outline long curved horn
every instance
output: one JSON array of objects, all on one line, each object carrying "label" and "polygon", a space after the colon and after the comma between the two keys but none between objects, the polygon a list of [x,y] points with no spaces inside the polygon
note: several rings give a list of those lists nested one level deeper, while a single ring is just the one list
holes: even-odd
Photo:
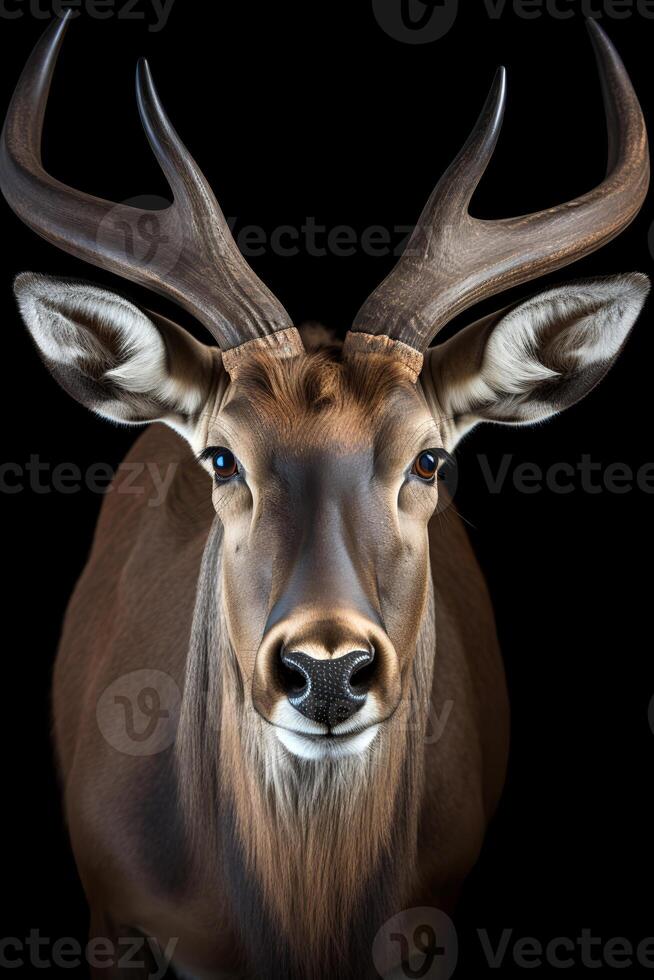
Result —
[{"label": "long curved horn", "polygon": [[[490,221],[472,218],[468,212],[469,202],[492,156],[500,130],[505,102],[505,69],[498,70],[488,99],[471,136],[432,194],[407,245],[395,267],[359,310],[345,344],[354,350],[377,349],[387,346],[389,338],[422,353],[448,321],[480,300],[574,262],[610,241],[634,219],[644,200],[649,182],[649,156],[646,130],[641,108],[619,55],[597,22],[587,22],[601,77],[609,138],[608,174],[597,188],[571,202],[521,217]],[[402,345],[403,356],[410,356]]]},{"label": "long curved horn", "polygon": [[[301,342],[285,309],[250,268],[236,246],[222,212],[206,180],[180,140],[161,106],[146,62],[140,61],[137,72],[137,97],[140,116],[152,148],[174,194],[173,205],[157,212],[106,201],[69,187],[47,174],[41,160],[42,128],[53,72],[69,19],[70,10],[64,18],[52,21],[26,64],[10,105],[0,143],[0,187],[10,206],[23,221],[46,240],[77,257],[146,286],[176,301],[207,327],[224,351],[275,333],[274,343],[281,349],[284,341],[277,331],[289,331],[285,342],[301,351]],[[146,233],[145,247],[134,248]]]}]

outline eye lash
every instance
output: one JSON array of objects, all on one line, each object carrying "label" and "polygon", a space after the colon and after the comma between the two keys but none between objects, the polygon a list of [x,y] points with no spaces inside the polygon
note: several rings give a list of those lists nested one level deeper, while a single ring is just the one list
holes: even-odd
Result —
[{"label": "eye lash", "polygon": [[449,452],[443,448],[438,448],[440,449],[431,450],[441,463],[450,466],[455,466],[455,459],[453,455]]},{"label": "eye lash", "polygon": [[218,447],[209,446],[196,455],[196,461],[201,463],[210,460],[216,452]]}]

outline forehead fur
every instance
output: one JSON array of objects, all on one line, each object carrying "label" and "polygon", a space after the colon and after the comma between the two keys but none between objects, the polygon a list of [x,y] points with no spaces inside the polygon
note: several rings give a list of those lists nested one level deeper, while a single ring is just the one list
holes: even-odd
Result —
[{"label": "forehead fur", "polygon": [[341,346],[333,345],[289,359],[272,358],[264,354],[253,356],[240,370],[234,386],[234,397],[240,404],[245,400],[255,416],[273,421],[277,427],[295,423],[300,419],[307,425],[314,419],[323,425],[336,418],[343,424],[347,420],[369,425],[385,415],[391,404],[403,403],[407,406],[418,407],[416,387],[401,363],[384,354],[356,355],[345,360],[340,357]]}]

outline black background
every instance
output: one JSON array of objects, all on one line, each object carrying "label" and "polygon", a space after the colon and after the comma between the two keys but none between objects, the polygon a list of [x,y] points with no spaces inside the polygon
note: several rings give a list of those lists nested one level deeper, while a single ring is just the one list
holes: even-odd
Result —
[{"label": "black background", "polygon": [[[508,2],[502,16],[491,18],[482,3],[466,5],[445,37],[428,44],[404,44],[382,31],[369,3],[206,3],[177,0],[165,30],[152,32],[144,20],[78,18],[71,27],[56,76],[46,125],[45,154],[48,169],[72,185],[114,200],[168,192],[140,129],[132,86],[136,58],[146,54],[171,118],[213,185],[227,217],[271,231],[281,225],[302,226],[309,216],[325,227],[409,226],[475,119],[498,63],[509,67],[508,111],[500,146],[474,202],[473,213],[491,218],[538,209],[580,194],[602,178],[607,155],[600,88],[579,5],[559,1],[572,18],[517,16]],[[647,721],[654,689],[651,661],[651,496],[641,491],[589,494],[579,484],[571,494],[516,492],[509,479],[501,494],[488,493],[476,456],[485,452],[494,471],[506,452],[519,462],[578,464],[585,453],[604,468],[617,461],[636,468],[654,459],[649,422],[653,355],[651,307],[647,307],[615,369],[587,400],[548,424],[532,429],[479,428],[459,449],[458,508],[465,518],[491,587],[508,674],[513,712],[512,758],[505,796],[459,910],[462,970],[486,975],[475,929],[515,929],[514,937],[577,937],[585,927],[605,941],[623,935],[635,942],[654,934],[651,894],[654,736]],[[90,492],[40,493],[28,486],[17,494],[2,493],[4,579],[2,749],[5,776],[2,936],[85,937],[86,911],[61,821],[49,739],[49,684],[62,614],[89,547],[101,497]],[[6,248],[0,285],[4,347],[2,382],[2,460],[25,465],[34,453],[51,468],[61,463],[117,465],[136,435],[102,423],[66,397],[43,369],[14,310],[10,280],[21,269],[90,278],[171,314],[165,303],[54,250],[25,229],[2,202],[2,238]],[[301,242],[297,257],[266,253],[250,261],[298,322],[310,317],[343,333],[364,298],[392,266],[392,256],[307,254]],[[654,22],[637,13],[617,20],[605,14],[601,21],[623,55],[651,127],[654,123],[651,69]],[[551,280],[652,268],[647,238],[654,212],[650,202],[618,241]],[[45,24],[14,0],[23,17],[1,20],[0,99],[5,106],[26,56]],[[524,972],[505,964],[501,975]],[[535,975],[558,974],[545,965]]]}]

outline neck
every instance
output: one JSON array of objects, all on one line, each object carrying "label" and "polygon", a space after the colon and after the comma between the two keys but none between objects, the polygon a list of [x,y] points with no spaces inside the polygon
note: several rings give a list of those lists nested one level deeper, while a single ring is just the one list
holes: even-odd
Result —
[{"label": "neck", "polygon": [[267,977],[310,980],[368,976],[373,936],[385,919],[403,908],[414,863],[423,777],[424,738],[433,659],[433,602],[431,592],[405,697],[397,712],[362,756],[313,761],[294,758],[280,745],[271,726],[253,708],[227,637],[220,599],[220,532],[214,529],[207,545],[199,587],[177,747],[178,766],[188,825],[203,873],[222,864],[246,948],[263,957],[256,973]]}]

